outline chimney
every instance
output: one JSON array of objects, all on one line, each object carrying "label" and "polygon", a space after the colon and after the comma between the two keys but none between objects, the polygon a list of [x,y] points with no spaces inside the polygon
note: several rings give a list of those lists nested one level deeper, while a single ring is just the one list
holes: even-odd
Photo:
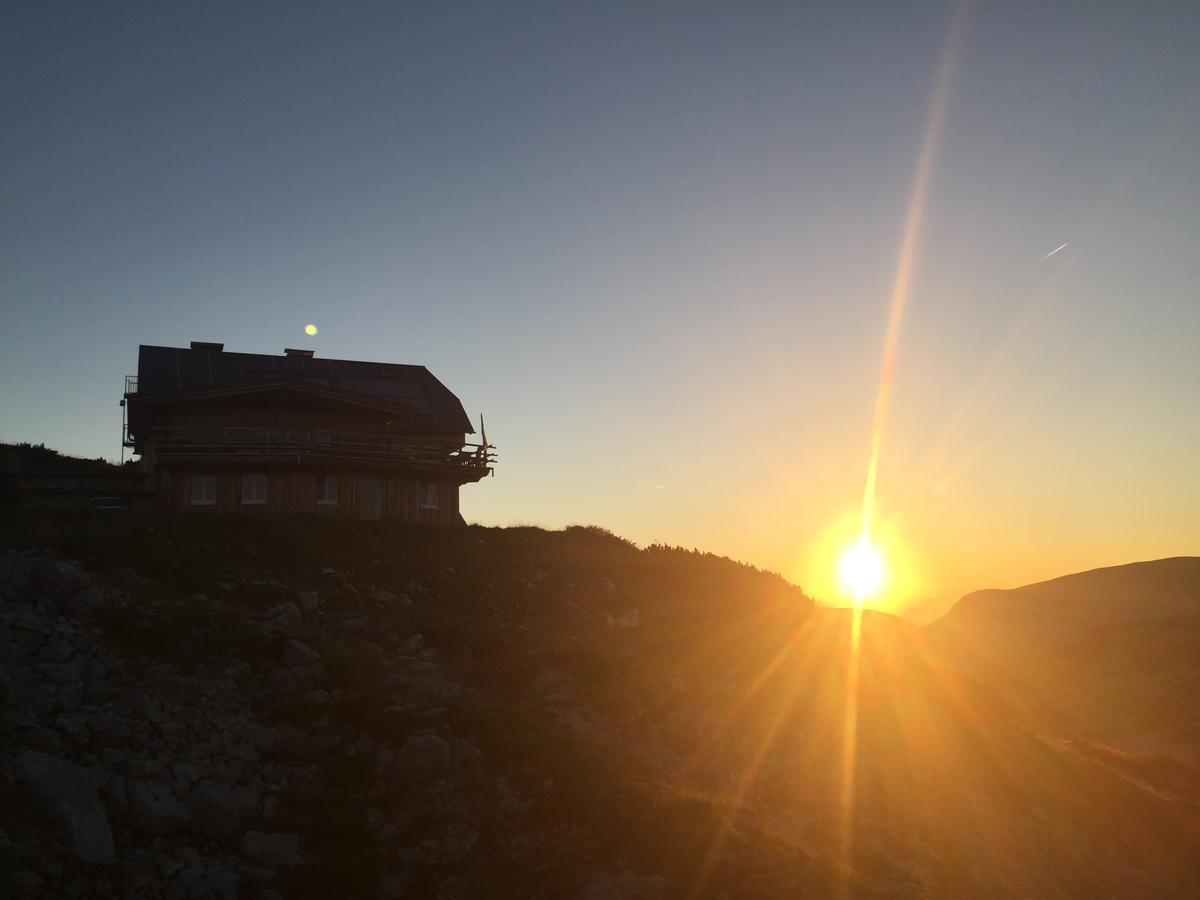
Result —
[{"label": "chimney", "polygon": [[291,357],[313,358],[315,354],[314,350],[290,348],[285,348],[284,352],[286,356]]},{"label": "chimney", "polygon": [[193,350],[202,350],[216,352],[222,352],[224,348],[224,344],[215,342],[192,341],[189,346]]}]

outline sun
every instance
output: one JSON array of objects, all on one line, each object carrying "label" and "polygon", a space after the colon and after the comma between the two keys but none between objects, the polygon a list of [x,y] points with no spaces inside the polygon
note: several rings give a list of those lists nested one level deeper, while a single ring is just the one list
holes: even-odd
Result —
[{"label": "sun", "polygon": [[865,538],[861,538],[843,551],[838,564],[838,575],[844,589],[855,598],[857,604],[876,594],[883,585],[885,573],[882,557]]}]

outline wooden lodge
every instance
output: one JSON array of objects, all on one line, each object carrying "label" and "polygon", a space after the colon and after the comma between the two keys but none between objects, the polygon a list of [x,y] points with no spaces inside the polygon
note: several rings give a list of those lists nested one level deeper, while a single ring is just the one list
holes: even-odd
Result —
[{"label": "wooden lodge", "polygon": [[447,525],[461,523],[459,488],[492,473],[495,456],[484,435],[481,443],[465,443],[474,430],[459,399],[423,366],[315,358],[313,351],[286,350],[283,356],[226,352],[223,344],[194,342],[187,348],[140,346],[137,375],[126,377],[124,444],[141,455],[143,469],[158,508],[192,512],[311,513]]}]

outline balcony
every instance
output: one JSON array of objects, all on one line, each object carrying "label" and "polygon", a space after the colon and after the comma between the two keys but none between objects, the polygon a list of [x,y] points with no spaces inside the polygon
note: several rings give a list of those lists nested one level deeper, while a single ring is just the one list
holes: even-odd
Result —
[{"label": "balcony", "polygon": [[153,447],[154,458],[159,462],[190,460],[221,462],[257,461],[294,463],[335,463],[408,469],[464,476],[474,481],[490,473],[496,462],[495,448],[491,445],[469,443],[458,446],[436,443],[409,436],[335,432],[322,430],[226,426],[217,427],[155,428],[147,435],[146,448]]}]

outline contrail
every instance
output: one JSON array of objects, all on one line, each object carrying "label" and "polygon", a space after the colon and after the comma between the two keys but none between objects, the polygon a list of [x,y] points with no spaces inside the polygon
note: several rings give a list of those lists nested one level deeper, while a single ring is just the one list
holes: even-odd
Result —
[{"label": "contrail", "polygon": [[1071,241],[1067,241],[1044,256],[1039,261],[1043,261],[1051,257],[1059,252],[1069,245]]}]

